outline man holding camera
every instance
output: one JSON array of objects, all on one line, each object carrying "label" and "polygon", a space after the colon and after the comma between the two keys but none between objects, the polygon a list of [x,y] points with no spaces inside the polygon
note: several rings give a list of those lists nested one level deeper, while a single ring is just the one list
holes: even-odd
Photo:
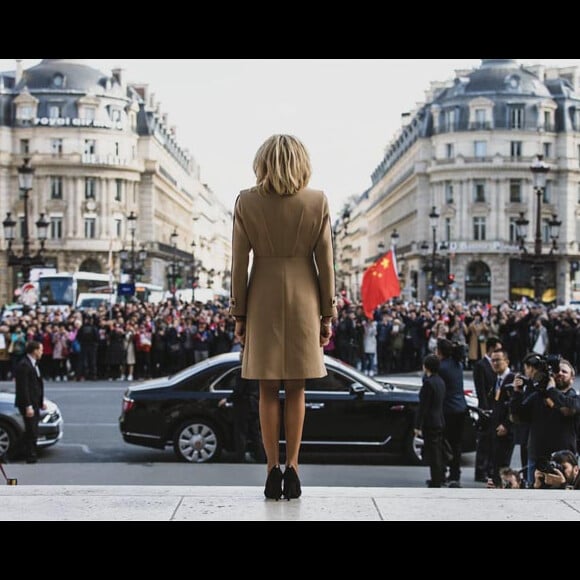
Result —
[{"label": "man holding camera", "polygon": [[534,489],[565,489],[576,490],[580,489],[580,469],[576,455],[569,450],[564,450],[552,454],[550,462],[545,466],[541,466],[541,470],[535,470]]},{"label": "man holding camera", "polygon": [[517,376],[514,382],[514,394],[510,406],[512,414],[516,419],[529,424],[530,428],[528,447],[528,483],[534,485],[536,467],[546,463],[555,451],[565,449],[577,454],[577,416],[580,412],[580,398],[572,387],[575,376],[574,366],[564,359],[551,360],[536,354],[530,354],[523,360],[527,379]]}]

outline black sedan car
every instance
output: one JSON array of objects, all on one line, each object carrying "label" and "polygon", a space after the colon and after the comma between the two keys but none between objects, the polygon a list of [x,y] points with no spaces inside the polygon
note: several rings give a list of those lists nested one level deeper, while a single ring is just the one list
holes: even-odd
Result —
[{"label": "black sedan car", "polygon": [[[4,457],[11,459],[16,458],[22,450],[25,428],[23,419],[15,405],[15,395],[10,393],[0,393],[0,459]],[[63,419],[59,408],[53,401],[46,401],[46,409],[40,412],[38,447],[43,448],[51,447],[59,442],[63,436]]]},{"label": "black sedan car", "polygon": [[[189,368],[174,376],[155,380],[128,389],[124,397],[120,428],[124,441],[131,444],[161,449],[171,446],[181,462],[204,463],[217,460],[224,451],[233,451],[233,421],[231,408],[219,406],[219,402],[230,394],[241,372],[240,354],[231,353],[216,357]],[[418,389],[404,389],[388,383],[382,384],[333,358],[325,357],[328,377],[307,381],[306,398],[306,417],[303,436],[303,451],[348,452],[380,452],[399,455],[404,461],[416,465],[422,462],[422,440],[414,436],[414,420],[418,399]],[[478,418],[477,401],[466,396],[470,408],[465,432],[464,451],[473,451],[475,447],[475,424]]]}]

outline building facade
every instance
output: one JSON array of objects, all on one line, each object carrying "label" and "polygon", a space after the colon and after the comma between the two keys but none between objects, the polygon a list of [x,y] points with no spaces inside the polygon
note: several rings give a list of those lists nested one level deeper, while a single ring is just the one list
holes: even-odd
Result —
[{"label": "building facade", "polygon": [[[483,59],[477,69],[457,72],[454,81],[432,83],[424,104],[403,117],[402,127],[387,148],[384,159],[372,175],[372,186],[354,202],[348,212],[347,235],[338,236],[337,247],[344,263],[338,263],[338,271],[350,273],[342,283],[354,298],[359,296],[361,275],[376,256],[379,243],[388,245],[395,229],[400,236],[397,253],[405,299],[424,300],[435,294],[468,302],[472,300],[494,303],[534,296],[533,266],[528,257],[533,254],[537,222],[542,232],[542,254],[536,254],[542,266],[542,300],[568,303],[580,288],[578,276],[580,217],[580,98],[579,69],[535,66],[524,68],[513,59]],[[540,222],[536,218],[537,206],[531,166],[540,154],[550,170],[542,198]],[[530,221],[528,236],[520,244],[518,222]],[[558,239],[551,237],[549,222],[562,221]],[[436,216],[435,239],[429,215]],[[344,231],[344,215],[335,226]],[[527,257],[520,252],[520,245],[528,251]]]},{"label": "building facade", "polygon": [[[5,216],[9,211],[22,230],[24,209],[18,185],[18,169],[26,158],[36,173],[29,203],[29,230],[34,244],[34,221],[43,213],[50,224],[46,252],[46,266],[62,272],[86,271],[106,273],[112,265],[116,281],[121,280],[120,250],[131,245],[132,238],[127,217],[132,213],[137,216],[134,247],[148,251],[141,280],[168,288],[173,283],[182,288],[211,281],[218,287],[227,282],[230,252],[227,241],[231,231],[231,214],[200,179],[200,169],[191,154],[179,144],[176,131],[147,85],[128,83],[120,69],[104,74],[78,59],[44,59],[36,66],[24,71],[18,60],[15,72],[0,73],[0,215]],[[15,273],[0,278],[0,303],[11,302],[13,290],[22,282]],[[200,258],[195,251],[202,235],[216,241],[217,250]],[[168,269],[176,262],[180,267],[178,280],[168,279]],[[0,255],[0,268],[8,272],[6,251]],[[22,248],[22,235],[17,235],[14,247],[17,252]],[[204,273],[216,272],[213,281]]]}]

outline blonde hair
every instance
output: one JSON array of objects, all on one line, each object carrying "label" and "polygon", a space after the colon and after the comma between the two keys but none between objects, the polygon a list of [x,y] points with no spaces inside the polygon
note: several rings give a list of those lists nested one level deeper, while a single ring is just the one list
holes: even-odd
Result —
[{"label": "blonde hair", "polygon": [[265,193],[275,193],[281,196],[294,195],[306,187],[310,180],[312,173],[310,158],[305,146],[295,137],[288,135],[274,135],[261,146],[256,155],[254,162],[254,171],[256,175],[258,187]]}]

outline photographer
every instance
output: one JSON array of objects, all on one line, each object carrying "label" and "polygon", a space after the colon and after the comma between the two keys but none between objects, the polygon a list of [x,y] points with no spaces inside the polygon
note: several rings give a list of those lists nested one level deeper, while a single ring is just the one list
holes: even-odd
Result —
[{"label": "photographer", "polygon": [[546,466],[542,466],[541,470],[535,470],[534,489],[571,489],[576,490],[580,489],[580,471],[577,458],[575,454],[568,450],[564,450],[552,454],[550,462]]},{"label": "photographer", "polygon": [[513,384],[515,390],[510,407],[512,414],[516,420],[529,424],[530,428],[528,444],[528,481],[531,486],[535,483],[536,466],[546,462],[554,451],[565,449],[577,453],[577,416],[580,412],[580,400],[576,392],[572,387],[575,375],[574,367],[567,360],[547,358],[536,354],[530,354],[524,360],[524,368],[528,380],[517,377]]}]

